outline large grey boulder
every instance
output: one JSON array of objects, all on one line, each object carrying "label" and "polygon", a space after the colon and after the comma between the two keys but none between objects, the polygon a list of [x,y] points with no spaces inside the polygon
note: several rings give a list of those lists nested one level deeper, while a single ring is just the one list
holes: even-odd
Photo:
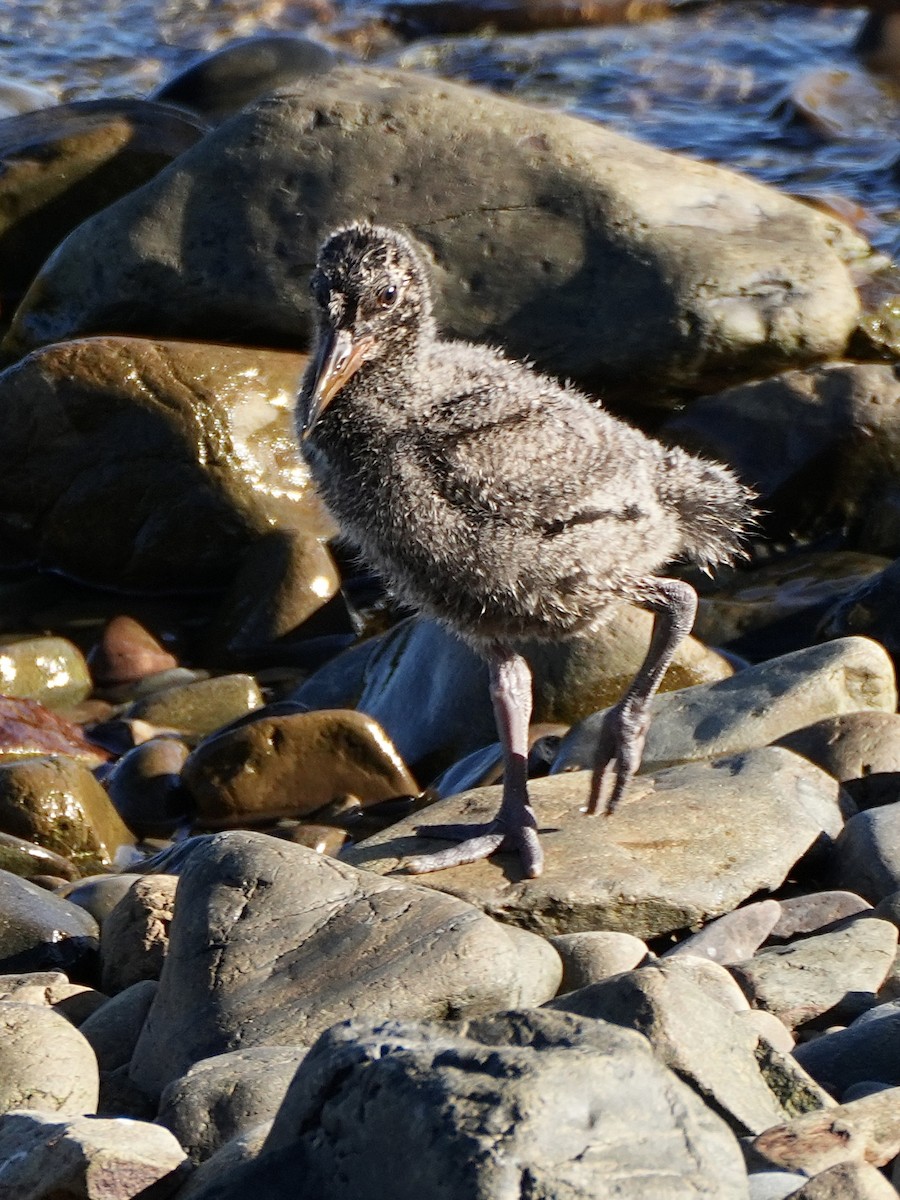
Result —
[{"label": "large grey boulder", "polygon": [[508,932],[471,905],[402,880],[386,880],[263,834],[234,831],[199,840],[181,872],[168,953],[159,988],[131,1062],[130,1075],[137,1085],[153,1096],[198,1060],[236,1049],[269,1045],[309,1046],[327,1026],[350,1016],[444,1018],[545,1001],[555,993],[563,973],[559,957],[547,942],[521,931]]},{"label": "large grey boulder", "polygon": [[840,354],[858,318],[859,301],[841,256],[865,253],[865,244],[844,226],[756,182],[714,166],[673,156],[587,122],[420,75],[343,66],[270,95],[224,124],[154,180],[79,227],[39,275],[15,316],[5,349],[19,355],[41,344],[99,330],[303,346],[309,339],[311,303],[306,282],[318,243],[335,226],[363,216],[402,226],[416,238],[434,267],[438,319],[449,334],[496,341],[550,370],[582,381],[667,382],[698,386],[725,373],[754,375]]},{"label": "large grey boulder", "polygon": [[634,1033],[562,1013],[511,1012],[443,1027],[432,1024],[348,1022],[325,1033],[298,1071],[257,1161],[235,1172],[232,1185],[191,1196],[234,1200],[253,1191],[279,1200],[298,1194],[318,1200],[421,1200],[518,1200],[523,1197],[587,1200],[614,1195],[622,1200],[747,1199],[747,1179],[737,1142],[722,1121],[654,1057],[645,1040]]}]

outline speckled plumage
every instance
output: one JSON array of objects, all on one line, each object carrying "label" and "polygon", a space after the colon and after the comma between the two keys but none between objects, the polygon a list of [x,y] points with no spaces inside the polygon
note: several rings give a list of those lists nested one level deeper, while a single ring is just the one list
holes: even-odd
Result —
[{"label": "speckled plumage", "polygon": [[[330,236],[321,250],[312,286],[322,309],[319,342],[301,389],[297,415],[303,449],[320,492],[341,527],[401,599],[446,624],[489,656],[516,638],[557,640],[598,627],[617,600],[628,599],[660,612],[669,602],[664,582],[682,594],[687,585],[658,579],[656,571],[680,556],[708,566],[734,556],[748,518],[748,494],[727,469],[665,447],[615,418],[579,393],[490,348],[438,338],[433,324],[427,272],[407,239],[391,230],[353,225]],[[362,350],[345,373],[340,365],[351,343]],[[322,378],[333,379],[322,404]],[[342,351],[333,341],[348,338]]]}]

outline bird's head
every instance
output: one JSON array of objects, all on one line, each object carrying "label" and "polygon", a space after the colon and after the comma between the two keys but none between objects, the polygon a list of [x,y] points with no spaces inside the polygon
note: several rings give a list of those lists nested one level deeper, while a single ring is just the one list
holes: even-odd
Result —
[{"label": "bird's head", "polygon": [[299,416],[301,437],[307,436],[332,400],[362,368],[379,361],[396,369],[414,355],[422,334],[432,329],[430,292],[426,270],[408,239],[394,230],[365,224],[354,224],[331,233],[320,249],[310,285],[317,309],[318,337],[301,393]]}]

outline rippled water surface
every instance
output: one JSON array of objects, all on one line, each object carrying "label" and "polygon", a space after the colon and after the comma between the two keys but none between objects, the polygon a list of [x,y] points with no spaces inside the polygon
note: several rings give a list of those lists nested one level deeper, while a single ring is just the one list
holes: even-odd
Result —
[{"label": "rippled water surface", "polygon": [[[896,258],[900,253],[900,86],[864,69],[851,49],[865,14],[862,9],[818,9],[785,4],[736,2],[705,7],[643,24],[504,36],[481,35],[424,39],[386,51],[381,61],[482,85],[510,95],[557,106],[662,146],[742,169],[794,193],[833,202],[881,248]],[[7,0],[0,10],[0,76],[51,88],[61,99],[144,93],[198,53],[260,30],[302,30],[328,41],[328,20],[310,23],[310,13],[325,7],[267,0],[254,5],[236,0],[133,0],[125,5],[112,0]],[[337,15],[345,26],[355,15],[347,8]]]}]

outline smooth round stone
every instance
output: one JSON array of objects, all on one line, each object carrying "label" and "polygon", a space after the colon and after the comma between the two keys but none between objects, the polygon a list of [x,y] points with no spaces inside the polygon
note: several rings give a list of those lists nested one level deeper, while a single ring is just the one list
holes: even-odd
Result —
[{"label": "smooth round stone", "polygon": [[187,814],[188,800],[180,782],[181,771],[190,752],[188,746],[177,737],[154,737],[123,754],[104,781],[110,798],[124,821],[138,836],[168,837]]},{"label": "smooth round stone", "polygon": [[65,755],[90,767],[95,767],[108,760],[109,754],[98,745],[87,740],[79,727],[41,704],[31,700],[0,695],[0,761],[57,754]]},{"label": "smooth round stone", "polygon": [[39,876],[59,877],[65,880],[78,878],[78,868],[66,858],[46,848],[8,833],[0,832],[0,869],[27,878]]},{"label": "smooth round stone", "polygon": [[[897,417],[900,386],[890,363],[833,362],[789,371],[698,398],[662,427],[661,434],[691,450],[730,464],[742,479],[752,480],[759,494],[767,529],[812,533],[863,518],[872,504],[872,490],[894,480],[900,433]],[[827,461],[830,469],[819,469]]]},{"label": "smooth round stone", "polygon": [[830,773],[841,782],[859,808],[868,808],[900,800],[900,714],[883,712],[856,712],[825,719],[798,730],[780,739],[776,743],[803,755]]},{"label": "smooth round stone", "polygon": [[100,687],[114,687],[134,682],[147,676],[177,667],[177,660],[140,622],[125,614],[120,614],[106,623],[99,640],[90,651],[87,660],[94,682]]},{"label": "smooth round stone", "polygon": [[669,958],[682,955],[691,955],[708,959],[722,965],[737,963],[752,955],[771,933],[780,918],[780,904],[774,900],[766,900],[738,908],[712,922],[665,953],[664,957]]},{"label": "smooth round stone", "polygon": [[848,820],[835,843],[834,856],[837,880],[841,886],[860,895],[875,904],[900,889],[900,801],[856,814]]},{"label": "smooth round stone", "polygon": [[[812,933],[839,920],[872,909],[871,905],[855,893],[835,890],[831,890],[780,899],[781,916],[771,932],[772,939],[788,939],[795,936]],[[877,911],[874,916],[882,916]]]},{"label": "smooth round stone", "polygon": [[748,1178],[749,1193],[748,1200],[785,1200],[796,1193],[807,1179],[805,1175],[791,1172],[773,1171],[762,1171],[751,1174]]},{"label": "smooth round stone", "polygon": [[336,568],[322,540],[334,532],[297,452],[291,409],[304,357],[283,351],[99,335],[52,345],[0,375],[0,510],[15,504],[17,545],[41,547],[43,563],[95,586],[157,594],[194,595],[199,591],[227,589],[209,618],[217,631],[210,644],[220,662],[234,644],[264,644],[287,631],[280,624],[290,618],[292,630],[319,610],[340,588]]},{"label": "smooth round stone", "polygon": [[69,1021],[51,1009],[39,1005],[0,1001],[0,1112],[30,1108],[77,1115],[95,1112],[99,1093],[99,1074],[96,1058],[87,1040]]},{"label": "smooth round stone", "polygon": [[93,1048],[101,1072],[106,1074],[128,1064],[131,1058],[146,1016],[157,990],[158,985],[156,980],[139,981],[110,998],[80,1025],[80,1031]]},{"label": "smooth round stone", "polygon": [[92,917],[82,909],[15,875],[0,870],[0,971],[5,973],[56,970],[73,973],[98,950],[99,927]]},{"label": "smooth round stone", "polygon": [[563,977],[560,986],[560,992],[572,991],[625,971],[631,970],[645,960],[649,953],[646,943],[630,934],[611,931],[586,931],[581,933],[563,934],[552,936],[548,939],[559,954],[563,963]]},{"label": "smooth round stone", "polygon": [[39,637],[16,642],[0,644],[0,681],[4,694],[36,701],[51,708],[68,708],[81,702],[91,691],[93,686],[86,661],[80,650],[66,639],[55,637]]},{"label": "smooth round stone", "polygon": [[134,836],[121,820],[104,789],[85,766],[71,759],[59,755],[0,764],[0,825],[19,836],[44,845],[80,865],[111,866],[120,849],[134,844]]},{"label": "smooth round stone", "polygon": [[130,888],[142,875],[130,873],[121,873],[109,875],[98,875],[82,878],[57,890],[56,894],[83,909],[90,914],[101,928],[109,915]]},{"label": "smooth round stone", "polygon": [[[884,647],[865,637],[849,637],[783,655],[749,667],[720,682],[657,695],[651,703],[651,718],[641,768],[645,774],[674,762],[714,759],[770,744],[815,720],[868,709],[892,714],[897,708],[897,688],[893,664]],[[595,713],[573,727],[561,745],[551,772],[590,768],[605,713]]]},{"label": "smooth round stone", "polygon": [[173,78],[166,81],[151,94],[151,99],[179,105],[202,115],[205,119],[215,122],[239,110],[260,96],[286,84],[328,71],[338,60],[338,56],[325,45],[299,35],[269,33],[232,41],[217,51],[194,60]]},{"label": "smooth round stone", "polygon": [[[736,570],[732,577],[709,594],[701,596],[693,631],[698,638],[712,645],[724,644],[767,626],[802,616],[806,629],[806,641],[784,649],[798,648],[810,640],[810,612],[819,613],[847,590],[883,570],[888,561],[884,557],[852,551],[800,553],[752,570]],[[804,636],[798,628],[798,638]]]},{"label": "smooth round stone", "polygon": [[232,674],[200,680],[160,691],[131,704],[125,714],[126,718],[139,719],[161,728],[173,729],[186,736],[199,739],[263,706],[263,696],[253,676],[242,674]]},{"label": "smooth round stone", "polygon": [[782,1053],[788,1055],[792,1053],[795,1044],[795,1040],[791,1032],[783,1022],[772,1013],[762,1010],[751,1009],[741,1014],[741,1019],[749,1024],[777,1050]]},{"label": "smooth round stone", "polygon": [[217,827],[253,820],[295,817],[310,813],[337,797],[350,793],[364,804],[417,793],[421,790],[383,730],[367,715],[345,709],[282,716],[263,716],[210,738],[195,749],[185,763],[181,778],[197,807],[197,823]]},{"label": "smooth round stone", "polygon": [[145,182],[204,135],[206,127],[198,117],[175,108],[138,99],[114,98],[47,106],[4,121],[0,129],[0,152],[5,166],[0,186],[2,299],[4,311],[16,303],[53,249],[82,221]]}]

